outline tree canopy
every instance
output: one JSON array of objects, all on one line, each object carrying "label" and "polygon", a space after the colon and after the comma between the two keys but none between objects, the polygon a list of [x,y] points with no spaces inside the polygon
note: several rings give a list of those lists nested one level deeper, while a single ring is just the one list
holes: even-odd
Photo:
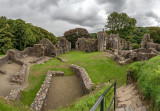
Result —
[{"label": "tree canopy", "polygon": [[80,38],[85,37],[86,38],[90,37],[90,36],[87,30],[83,28],[74,28],[76,29],[72,29],[68,31],[67,31],[64,33],[64,37],[70,42],[71,42],[71,47],[74,48],[75,48],[75,43],[79,37]]},{"label": "tree canopy", "polygon": [[134,18],[129,17],[126,13],[120,13],[120,14],[116,12],[111,13],[108,17],[107,21],[107,25],[105,27],[110,30],[114,32],[114,31],[118,31],[122,29],[133,29],[135,27],[136,23],[136,19]]},{"label": "tree canopy", "polygon": [[27,47],[32,46],[37,43],[43,38],[48,38],[54,45],[57,41],[57,38],[51,33],[44,29],[40,27],[35,26],[31,25],[33,24],[27,23],[21,19],[14,20],[10,19],[5,18],[7,17],[1,16],[3,17],[0,17],[0,49],[0,53],[5,54],[8,49],[15,48],[21,50],[22,50]]}]

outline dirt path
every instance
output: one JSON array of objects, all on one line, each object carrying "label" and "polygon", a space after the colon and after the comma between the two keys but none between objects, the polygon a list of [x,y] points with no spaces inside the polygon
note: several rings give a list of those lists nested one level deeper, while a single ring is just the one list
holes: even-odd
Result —
[{"label": "dirt path", "polygon": [[72,102],[77,98],[83,96],[82,88],[81,87],[80,82],[76,76],[74,75],[72,76],[63,76],[53,77],[52,80],[49,90],[49,92],[47,98],[46,106],[45,108],[46,110],[51,109],[56,109],[60,107],[64,107],[68,105]]}]

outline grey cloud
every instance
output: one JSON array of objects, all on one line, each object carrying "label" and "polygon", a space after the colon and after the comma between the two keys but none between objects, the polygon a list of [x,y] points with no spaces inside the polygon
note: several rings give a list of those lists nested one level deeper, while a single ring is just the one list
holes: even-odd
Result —
[{"label": "grey cloud", "polygon": [[146,3],[146,0],[0,0],[0,16],[5,16],[9,18],[14,19],[20,18],[25,20],[25,21],[44,28],[58,36],[63,35],[64,31],[71,29],[71,28],[82,27],[86,28],[90,32],[96,32],[103,29],[106,22],[107,16],[104,14],[100,12],[105,11],[107,15],[115,11],[120,12],[124,12],[128,14],[129,16],[134,17],[137,19],[137,25],[140,26],[148,26],[160,24],[160,14],[154,12],[153,9],[160,9],[158,4],[160,4],[160,1],[156,0],[148,0]]}]

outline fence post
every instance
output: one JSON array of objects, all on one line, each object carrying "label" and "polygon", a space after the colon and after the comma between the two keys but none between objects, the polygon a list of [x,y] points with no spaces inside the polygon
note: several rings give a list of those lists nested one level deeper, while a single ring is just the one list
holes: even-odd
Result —
[{"label": "fence post", "polygon": [[104,111],[104,97],[101,102],[101,106],[100,111]]},{"label": "fence post", "polygon": [[115,81],[114,88],[114,111],[115,111],[116,105],[116,83]]}]

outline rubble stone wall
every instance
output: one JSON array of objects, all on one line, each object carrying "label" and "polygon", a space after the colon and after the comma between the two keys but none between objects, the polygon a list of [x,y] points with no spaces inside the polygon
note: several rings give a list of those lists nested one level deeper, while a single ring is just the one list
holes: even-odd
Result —
[{"label": "rubble stone wall", "polygon": [[88,52],[97,51],[98,50],[97,47],[97,40],[95,39],[86,38],[82,37],[83,38],[78,38],[78,39],[75,44],[76,48],[76,50],[85,51],[83,52]]},{"label": "rubble stone wall", "polygon": [[66,40],[65,38],[61,38],[54,46],[48,39],[45,38],[43,39],[38,43],[41,44],[44,46],[44,55],[46,56],[55,57],[59,55],[63,54],[71,50],[71,43]]},{"label": "rubble stone wall", "polygon": [[7,53],[6,55],[0,58],[0,66],[7,62],[9,59],[9,55]]},{"label": "rubble stone wall", "polygon": [[90,93],[90,90],[91,92],[94,86],[94,84],[91,80],[88,74],[85,69],[79,66],[73,64],[71,65],[70,66],[70,67],[73,72],[78,78],[79,79],[82,86],[82,87],[84,94],[89,93]]},{"label": "rubble stone wall", "polygon": [[36,95],[36,96],[30,107],[34,110],[39,111],[44,110],[45,105],[46,103],[47,95],[49,90],[50,84],[52,80],[52,77],[55,76],[64,76],[64,72],[58,71],[48,71],[48,72],[44,81],[43,84],[42,84],[40,89]]},{"label": "rubble stone wall", "polygon": [[150,34],[145,34],[143,38],[142,39],[141,44],[141,48],[147,48],[145,49],[153,48],[158,51],[160,51],[160,44],[156,43],[155,44],[152,38],[151,40]]}]

